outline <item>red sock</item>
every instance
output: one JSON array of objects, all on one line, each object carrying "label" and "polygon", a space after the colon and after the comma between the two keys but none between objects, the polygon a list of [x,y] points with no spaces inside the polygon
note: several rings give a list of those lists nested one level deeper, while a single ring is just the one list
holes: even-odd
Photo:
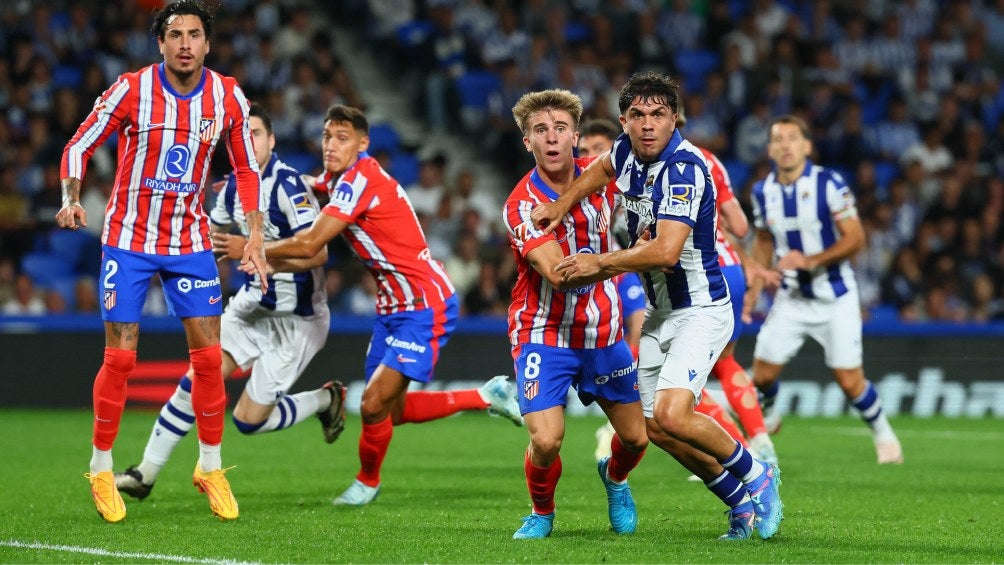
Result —
[{"label": "red sock", "polygon": [[550,467],[543,468],[534,466],[531,461],[529,449],[525,454],[524,470],[534,512],[542,515],[554,512],[554,496],[557,482],[561,475],[562,465],[560,456],[557,457]]},{"label": "red sock", "polygon": [[389,416],[376,424],[362,424],[362,431],[359,442],[359,456],[361,467],[356,479],[369,486],[374,487],[380,485],[380,470],[393,434],[393,423]]},{"label": "red sock", "polygon": [[696,411],[712,418],[721,425],[730,436],[737,441],[744,447],[748,447],[748,442],[733,420],[727,415],[722,407],[716,403],[706,401],[707,392],[702,395],[702,401],[696,406]]},{"label": "red sock", "polygon": [[208,445],[220,445],[222,438],[225,420],[226,394],[222,372],[222,351],[220,343],[212,346],[189,350],[190,358],[194,374],[192,381],[191,400],[195,415],[199,441]]},{"label": "red sock", "polygon": [[712,371],[721,384],[723,390],[746,433],[750,438],[766,431],[762,411],[760,407],[757,393],[754,386],[743,369],[735,360],[732,355],[727,358],[719,359]]},{"label": "red sock", "polygon": [[127,381],[136,364],[136,351],[107,347],[104,351],[104,361],[95,378],[92,395],[94,414],[92,444],[100,450],[110,450],[118,433],[122,414],[126,401]]},{"label": "red sock", "polygon": [[399,424],[408,423],[419,423],[443,418],[464,410],[483,410],[489,407],[476,389],[454,391],[418,391],[406,393],[404,409]]},{"label": "red sock", "polygon": [[607,474],[613,481],[618,482],[626,480],[629,473],[640,462],[645,452],[644,448],[641,452],[636,453],[631,451],[624,447],[618,435],[614,434],[611,444],[612,453],[608,465]]}]

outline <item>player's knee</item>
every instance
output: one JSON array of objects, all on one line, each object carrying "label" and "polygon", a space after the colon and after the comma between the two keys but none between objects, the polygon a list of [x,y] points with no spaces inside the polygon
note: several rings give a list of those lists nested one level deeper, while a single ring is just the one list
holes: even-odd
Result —
[{"label": "player's knee", "polygon": [[649,443],[649,438],[644,427],[638,427],[638,430],[631,430],[619,435],[621,443],[625,448],[632,452],[637,453],[646,449]]},{"label": "player's knee", "polygon": [[264,424],[265,420],[255,423],[247,422],[241,419],[235,411],[232,418],[235,425],[242,434],[248,435],[253,434],[260,430]]},{"label": "player's knee", "polygon": [[128,376],[134,370],[136,363],[136,351],[122,349],[110,347],[105,347],[103,365],[110,371],[114,373]]},{"label": "player's knee", "polygon": [[531,438],[532,449],[539,459],[546,462],[550,462],[557,458],[562,444],[562,438],[543,434],[534,434]]},{"label": "player's knee", "polygon": [[197,349],[193,349],[189,350],[191,362],[196,378],[198,378],[204,375],[222,374],[222,350],[220,344]]}]

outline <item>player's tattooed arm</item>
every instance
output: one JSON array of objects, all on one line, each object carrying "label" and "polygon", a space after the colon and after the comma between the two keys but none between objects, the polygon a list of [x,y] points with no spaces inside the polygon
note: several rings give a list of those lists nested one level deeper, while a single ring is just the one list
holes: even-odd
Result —
[{"label": "player's tattooed arm", "polygon": [[80,227],[86,227],[86,212],[83,208],[80,203],[81,180],[73,177],[68,177],[61,180],[62,200],[62,207],[57,213],[55,218],[58,226],[62,228],[77,230]]}]

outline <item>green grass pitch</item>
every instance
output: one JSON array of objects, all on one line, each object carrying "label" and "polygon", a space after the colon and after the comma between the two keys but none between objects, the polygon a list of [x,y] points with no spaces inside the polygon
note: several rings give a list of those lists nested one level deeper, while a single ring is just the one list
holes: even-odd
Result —
[{"label": "green grass pitch", "polygon": [[[223,454],[240,508],[240,520],[223,524],[210,515],[207,502],[190,484],[197,448],[192,434],[182,442],[147,501],[126,500],[128,515],[123,524],[105,524],[95,512],[83,474],[88,469],[91,412],[85,410],[5,410],[1,412],[4,504],[0,505],[0,562],[33,563],[207,563],[211,562],[352,563],[986,563],[1004,562],[1004,429],[1000,420],[926,419],[897,418],[894,423],[904,445],[906,463],[901,466],[876,466],[870,436],[856,419],[788,419],[775,440],[781,462],[786,519],[774,540],[724,544],[715,540],[726,528],[723,505],[664,453],[653,447],[630,478],[639,512],[638,533],[621,537],[609,531],[605,498],[592,456],[597,418],[570,418],[562,451],[564,470],[557,492],[557,516],[550,540],[514,541],[510,537],[530,508],[521,466],[527,433],[505,420],[469,413],[435,422],[397,427],[384,467],[382,491],[375,503],[363,508],[335,508],[329,501],[350,483],[357,469],[358,417],[350,417],[345,435],[334,445],[324,444],[317,423],[308,421],[290,430],[253,437],[240,436],[228,422]],[[115,450],[117,470],[139,461],[155,412],[132,410],[126,412]]]}]

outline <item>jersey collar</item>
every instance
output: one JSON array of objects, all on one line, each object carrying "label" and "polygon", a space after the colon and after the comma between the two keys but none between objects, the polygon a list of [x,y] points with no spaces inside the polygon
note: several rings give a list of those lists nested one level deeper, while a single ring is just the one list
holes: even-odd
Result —
[{"label": "jersey collar", "polygon": [[181,99],[189,99],[201,93],[205,83],[207,73],[207,69],[203,67],[199,83],[197,85],[191,92],[186,95],[183,95],[177,92],[171,85],[166,76],[165,67],[165,63],[160,63],[157,67],[158,74],[163,87],[174,96]]}]

